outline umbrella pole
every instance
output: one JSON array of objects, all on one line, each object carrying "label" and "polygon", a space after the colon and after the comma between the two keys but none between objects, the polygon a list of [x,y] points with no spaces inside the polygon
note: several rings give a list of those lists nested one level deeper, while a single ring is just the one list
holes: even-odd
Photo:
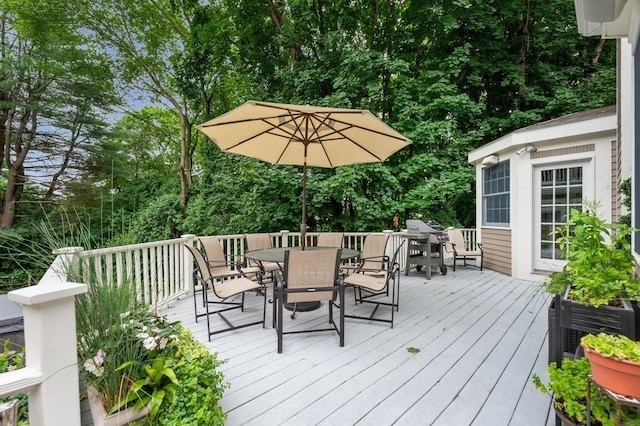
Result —
[{"label": "umbrella pole", "polygon": [[306,245],[306,184],[307,172],[306,149],[306,144],[305,146],[305,158],[303,166],[303,172],[302,205],[302,214],[300,231],[301,235],[301,247],[303,251]]}]

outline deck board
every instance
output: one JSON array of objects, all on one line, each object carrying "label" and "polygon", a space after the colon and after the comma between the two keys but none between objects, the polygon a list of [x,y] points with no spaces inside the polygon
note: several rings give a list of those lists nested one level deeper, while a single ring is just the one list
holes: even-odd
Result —
[{"label": "deck board", "polygon": [[[276,354],[276,332],[271,327],[271,304],[267,305],[267,329],[257,326],[212,336],[212,341],[208,342],[204,318],[195,324],[192,298],[179,301],[165,313],[173,320],[179,320],[194,333],[195,337],[226,362],[220,368],[229,384],[221,403],[228,416],[227,425],[450,425],[552,425],[549,415],[550,397],[539,393],[532,385],[530,375],[535,372],[546,377],[547,347],[547,299],[535,282],[516,280],[492,271],[460,267],[444,276],[434,272],[430,281],[417,272],[401,277],[400,307],[392,330],[387,324],[345,318],[345,347],[339,348],[337,335],[330,332],[284,336],[284,354]],[[327,326],[327,305],[317,311],[298,313],[295,320],[285,317],[285,329]],[[249,294],[246,312],[237,314],[237,318],[254,318],[261,315],[261,298]],[[353,293],[348,289],[344,302],[348,312],[370,308],[353,305]],[[419,353],[409,353],[408,347],[419,348]],[[212,317],[212,323],[219,324],[219,319]]]}]

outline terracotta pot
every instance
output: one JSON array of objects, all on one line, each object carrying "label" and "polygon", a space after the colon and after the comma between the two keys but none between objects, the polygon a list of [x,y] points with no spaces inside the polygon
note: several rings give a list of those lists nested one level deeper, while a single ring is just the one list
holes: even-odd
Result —
[{"label": "terracotta pot", "polygon": [[590,363],[593,378],[597,384],[619,394],[636,398],[640,398],[640,363],[606,357],[602,356],[597,352],[585,347],[585,354]]},{"label": "terracotta pot", "polygon": [[135,410],[132,408],[128,408],[109,415],[108,415],[99,398],[97,390],[90,385],[87,389],[89,404],[93,420],[94,426],[124,426],[135,420],[141,419],[150,413],[150,404],[139,410]]}]

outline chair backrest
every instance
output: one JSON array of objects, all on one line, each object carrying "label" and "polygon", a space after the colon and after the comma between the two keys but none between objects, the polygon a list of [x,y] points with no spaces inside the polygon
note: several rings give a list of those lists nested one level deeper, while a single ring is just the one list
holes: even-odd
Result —
[{"label": "chair backrest", "polygon": [[[284,302],[289,303],[334,300],[336,296],[339,283],[340,248],[329,248],[320,250],[285,250],[284,280],[286,293]],[[334,288],[330,291],[304,290],[317,288]],[[291,290],[300,290],[300,292],[291,292]]]},{"label": "chair backrest", "polygon": [[466,251],[466,244],[461,230],[457,229],[447,229],[447,233],[450,244],[455,244],[456,251]]},{"label": "chair backrest", "polygon": [[343,241],[344,233],[320,233],[317,238],[317,247],[334,247],[341,248],[343,245]]},{"label": "chair backrest", "polygon": [[389,268],[388,268],[390,273],[394,273],[400,266],[398,261],[398,257],[401,250],[407,240],[403,238],[403,240],[396,249],[391,259],[389,264]]},{"label": "chair backrest", "polygon": [[184,244],[190,251],[196,263],[196,268],[195,272],[199,275],[203,282],[203,286],[206,281],[211,280],[211,275],[205,258],[201,252],[193,246]]},{"label": "chair backrest", "polygon": [[[366,236],[360,257],[364,261],[360,268],[364,270],[382,270],[385,263],[384,258],[386,251],[386,246],[389,239],[389,234],[380,235],[378,234],[371,234]],[[365,260],[368,258],[374,258],[371,260]]]},{"label": "chair backrest", "polygon": [[221,242],[217,237],[213,236],[209,237],[205,237],[199,238],[208,263],[209,270],[212,275],[224,274],[228,273],[230,269],[228,266]]},{"label": "chair backrest", "polygon": [[264,249],[268,248],[272,248],[272,240],[270,234],[266,233],[259,233],[255,234],[244,234],[247,242],[247,249],[250,251]]}]

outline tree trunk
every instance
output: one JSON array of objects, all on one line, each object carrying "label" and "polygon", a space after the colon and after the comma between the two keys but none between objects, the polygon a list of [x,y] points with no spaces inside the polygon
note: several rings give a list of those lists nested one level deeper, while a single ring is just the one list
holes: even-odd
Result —
[{"label": "tree trunk", "polygon": [[180,198],[182,207],[186,207],[188,199],[188,191],[192,182],[192,178],[191,174],[192,170],[192,157],[191,140],[192,136],[191,125],[186,116],[186,114],[181,114],[181,121],[182,130],[181,141],[181,156],[180,160],[179,171],[181,190],[181,196]]},{"label": "tree trunk", "polygon": [[0,229],[11,229],[14,223],[17,207],[17,203],[20,199],[23,191],[23,187],[25,179],[24,174],[24,167],[21,166],[16,169],[15,167],[10,167],[8,171],[7,186],[4,196],[2,214],[0,218]]}]

